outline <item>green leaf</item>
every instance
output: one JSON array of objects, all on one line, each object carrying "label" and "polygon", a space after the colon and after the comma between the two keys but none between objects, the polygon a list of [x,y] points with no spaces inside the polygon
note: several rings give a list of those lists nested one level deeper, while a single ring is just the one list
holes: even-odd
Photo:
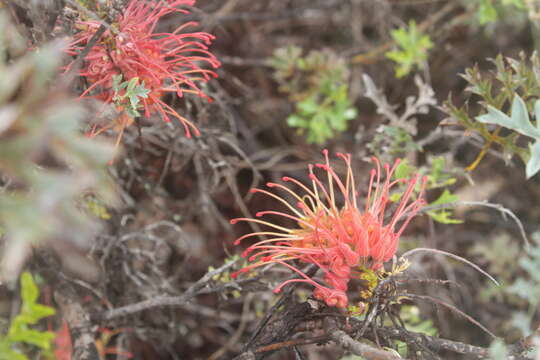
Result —
[{"label": "green leaf", "polygon": [[306,121],[301,117],[296,115],[290,115],[287,119],[287,124],[291,127],[303,127],[301,128],[307,127],[308,122]]},{"label": "green leaf", "polygon": [[22,273],[20,283],[21,281],[21,295],[23,303],[29,305],[34,304],[37,300],[39,295],[39,291],[34,281],[32,275],[26,271]]},{"label": "green leaf", "polygon": [[451,193],[448,189],[444,189],[443,193],[434,201],[429,205],[436,205],[447,204],[459,200],[459,196],[452,194]]},{"label": "green leaf", "polygon": [[318,113],[319,107],[315,99],[311,98],[307,98],[307,99],[301,102],[299,102],[297,106],[299,111],[306,115]]},{"label": "green leaf", "polygon": [[14,333],[10,333],[9,336],[12,341],[18,342],[22,342],[34,345],[42,349],[47,350],[51,348],[51,342],[55,339],[55,334],[51,332],[42,332],[37,330],[27,329],[21,329]]},{"label": "green leaf", "polygon": [[54,308],[45,305],[39,304],[32,304],[29,309],[29,311],[37,321],[41,320],[43,318],[54,315],[56,312]]},{"label": "green leaf", "polygon": [[[512,105],[511,112],[511,118],[504,113],[490,105],[488,105],[488,114],[475,117],[478,122],[499,125],[513,130],[525,135],[536,139],[540,139],[540,130],[537,128],[530,122],[527,107],[523,100],[519,95],[515,95]],[[535,104],[535,109],[539,108]]]},{"label": "green leaf", "polygon": [[126,93],[131,94],[132,94],[134,90],[138,85],[139,78],[137,77],[132,77],[128,82],[127,86]]},{"label": "green leaf", "polygon": [[458,219],[452,218],[453,213],[451,210],[447,209],[443,209],[441,210],[433,211],[429,211],[428,214],[432,219],[440,223],[445,224],[459,224],[463,223],[463,221]]},{"label": "green leaf", "polygon": [[390,51],[385,54],[386,57],[397,63],[396,70],[396,77],[400,78],[410,73],[415,65],[416,66],[422,69],[424,63],[427,59],[427,52],[433,45],[428,35],[425,35],[418,31],[415,20],[411,20],[407,29],[401,28],[391,31],[391,35],[399,49]]},{"label": "green leaf", "polygon": [[394,173],[394,177],[395,179],[399,179],[408,178],[412,173],[416,171],[415,167],[409,165],[407,159],[403,159],[398,165]]},{"label": "green leaf", "polygon": [[[462,220],[450,218],[454,213],[449,209],[442,209],[429,211],[426,213],[434,220],[441,223],[446,224],[456,224],[463,223]],[[458,196],[451,193],[448,189],[444,189],[443,193],[434,201],[428,205],[438,205],[451,203],[459,200]]]},{"label": "green leaf", "polygon": [[481,0],[477,15],[478,17],[478,21],[483,25],[497,20],[497,12],[494,6],[493,5],[492,0]]},{"label": "green leaf", "polygon": [[11,349],[11,345],[8,341],[4,340],[0,342],[0,360],[29,360],[27,356]]},{"label": "green leaf", "polygon": [[476,120],[483,123],[499,125],[515,131],[521,134],[535,139],[534,144],[529,146],[530,153],[530,157],[526,165],[526,175],[528,179],[540,171],[540,100],[537,100],[534,105],[536,121],[536,126],[531,123],[526,104],[522,98],[516,94],[513,100],[510,117],[492,106],[488,105],[488,113],[477,117]]}]

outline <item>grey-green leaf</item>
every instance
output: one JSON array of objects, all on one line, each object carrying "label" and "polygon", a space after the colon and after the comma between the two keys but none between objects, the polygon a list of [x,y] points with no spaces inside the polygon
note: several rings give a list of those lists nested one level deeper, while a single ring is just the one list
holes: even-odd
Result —
[{"label": "grey-green leaf", "polygon": [[515,95],[512,105],[511,114],[511,118],[499,110],[491,106],[488,106],[488,114],[486,114],[476,117],[476,120],[480,122],[485,123],[500,125],[516,131],[524,135],[538,139],[540,139],[540,130],[533,126],[530,121],[528,111],[525,102],[517,95]]},{"label": "grey-green leaf", "polygon": [[540,140],[538,140],[531,146],[530,147],[530,158],[526,166],[526,173],[527,179],[531,178],[533,176],[539,171],[540,171]]}]

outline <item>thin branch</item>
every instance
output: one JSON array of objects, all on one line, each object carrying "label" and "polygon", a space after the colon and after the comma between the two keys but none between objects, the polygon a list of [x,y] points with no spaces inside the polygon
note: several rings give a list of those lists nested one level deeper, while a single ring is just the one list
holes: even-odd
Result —
[{"label": "thin branch", "polygon": [[[294,283],[288,286],[279,300],[268,310],[263,319],[258,324],[256,329],[251,337],[242,350],[245,352],[250,348],[272,316],[277,310],[280,307],[288,300],[294,291],[299,285],[301,283]],[[317,269],[316,265],[310,265],[305,269],[304,273],[309,277],[313,276],[316,273]],[[295,279],[300,277],[298,274],[290,278]]]},{"label": "thin branch", "polygon": [[94,339],[94,333],[90,317],[88,313],[81,303],[78,295],[72,285],[67,282],[62,280],[54,293],[55,300],[61,311],[63,318],[67,321],[72,339],[72,358],[80,360],[96,360],[100,359]]},{"label": "thin branch", "polygon": [[[376,331],[386,337],[400,340],[407,343],[412,342],[419,344],[437,353],[444,351],[448,351],[468,356],[475,359],[486,359],[489,353],[489,349],[442,338],[431,336],[425,334],[409,331],[405,329],[392,328],[388,327],[380,327],[376,329]],[[514,355],[509,356],[507,360],[524,360],[529,358],[521,355],[517,352],[514,352]],[[356,319],[351,319],[352,324],[353,323],[355,328],[359,328],[363,322]],[[515,347],[515,345],[510,345],[510,348]],[[523,349],[521,346],[519,349]]]},{"label": "thin branch", "polygon": [[407,360],[403,358],[395,353],[375,348],[367,344],[359,342],[355,340],[345,332],[341,330],[336,330],[330,334],[330,338],[337,344],[344,349],[349,351],[356,355],[361,356],[367,360]]},{"label": "thin branch", "polygon": [[107,23],[95,13],[92,11],[73,0],[65,0],[68,4],[75,8],[86,16],[101,23],[101,25],[107,28],[111,33],[115,33],[111,26]]},{"label": "thin branch", "polygon": [[522,238],[525,244],[525,248],[528,249],[530,245],[529,241],[522,223],[516,215],[510,210],[499,204],[490,203],[486,201],[457,201],[444,204],[426,206],[419,210],[419,213],[424,213],[429,211],[450,208],[454,208],[460,206],[482,206],[495,209],[499,211],[503,216],[506,221],[506,215],[512,218],[516,224],[520,232]]},{"label": "thin branch", "polygon": [[400,257],[404,258],[412,255],[415,253],[423,251],[426,252],[430,252],[447,256],[467,264],[490,279],[492,281],[498,286],[500,285],[491,275],[472,262],[464,258],[449,252],[444,251],[436,249],[428,248],[416,248],[411,250],[410,250],[405,253]]},{"label": "thin branch", "polygon": [[446,302],[436,298],[429,296],[425,295],[409,294],[402,294],[402,295],[410,298],[430,301],[443,306],[460,315],[481,329],[495,339],[497,336],[495,335],[479,322],[459,309],[452,305]]},{"label": "thin branch", "polygon": [[332,317],[327,317],[323,320],[325,331],[331,340],[335,342],[340,347],[353,353],[353,354],[361,356],[367,360],[393,360],[404,359],[399,354],[379,349],[369,345],[355,340],[344,331],[338,328],[336,319]]},{"label": "thin branch", "polygon": [[[194,297],[202,293],[206,293],[213,292],[208,289],[203,289],[214,276],[220,274],[233,266],[238,261],[236,260],[227,263],[216,269],[207,273],[200,279],[186,290],[181,296],[162,296],[142,301],[138,303],[128,305],[107,311],[96,316],[98,319],[107,320],[136,313],[156,307],[171,306],[179,306],[184,304],[189,301]],[[232,288],[237,288],[238,286],[236,282],[232,282],[225,284]],[[217,289],[223,290],[225,287],[218,287]]]}]

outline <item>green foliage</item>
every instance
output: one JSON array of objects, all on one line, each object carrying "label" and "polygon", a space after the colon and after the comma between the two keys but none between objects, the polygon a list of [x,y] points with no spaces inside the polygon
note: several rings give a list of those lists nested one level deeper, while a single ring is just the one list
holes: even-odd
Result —
[{"label": "green foliage", "polygon": [[[398,166],[394,174],[394,179],[406,178],[416,173],[427,177],[426,190],[430,190],[434,189],[443,188],[443,191],[436,200],[428,204],[427,206],[447,204],[457,201],[458,197],[451,192],[447,187],[455,183],[456,179],[453,174],[446,169],[446,162],[443,156],[438,157],[429,157],[430,166],[418,168],[409,164],[407,159],[402,160]],[[452,218],[453,213],[452,209],[429,210],[427,214],[435,221],[445,224],[458,224],[463,222],[461,220]],[[402,194],[397,193],[390,197],[392,201],[398,201]],[[420,189],[419,184],[416,189],[417,194]]]},{"label": "green foliage", "polygon": [[503,233],[488,242],[484,242],[476,243],[470,250],[470,255],[481,257],[487,264],[487,271],[501,281],[499,286],[491,282],[486,283],[479,291],[480,298],[486,301],[491,302],[496,301],[501,302],[505,301],[515,304],[517,299],[515,295],[508,290],[517,272],[517,264],[516,259],[519,259],[521,253],[519,245],[507,234]]},{"label": "green foliage", "polygon": [[399,50],[393,50],[386,53],[386,57],[397,63],[395,71],[396,71],[396,77],[400,78],[409,74],[415,66],[422,69],[428,56],[428,50],[434,46],[430,39],[429,35],[422,34],[418,29],[415,21],[411,20],[407,28],[404,27],[391,31],[391,35],[396,44],[399,48]]},{"label": "green foliage", "polygon": [[[80,131],[79,127],[85,111],[78,102],[67,95],[67,89],[53,82],[60,65],[63,44],[52,43],[30,52],[16,51],[25,44],[17,35],[9,30],[0,34],[0,113],[3,119],[0,128],[0,172],[9,179],[12,186],[7,186],[0,194],[0,224],[4,232],[5,244],[0,269],[0,279],[9,283],[16,280],[26,258],[30,255],[32,246],[57,239],[65,239],[67,234],[74,245],[84,244],[96,224],[86,214],[77,207],[82,194],[92,191],[99,197],[112,202],[114,198],[113,186],[106,171],[108,161],[112,158],[113,147],[107,143],[85,137]],[[5,29],[13,28],[0,13],[0,28]]]},{"label": "green foliage", "polygon": [[478,7],[476,15],[478,20],[481,25],[494,22],[498,20],[501,12],[508,10],[515,12],[521,10],[526,10],[527,6],[524,0],[478,0]]},{"label": "green foliage", "polygon": [[[352,108],[348,96],[348,90],[347,85],[342,85],[338,87],[333,83],[329,82],[320,88],[320,93],[312,95],[301,101],[296,104],[296,113],[287,118],[288,125],[294,128],[298,128],[302,131],[307,131],[307,143],[322,144],[333,137],[335,132],[342,132],[346,130],[347,126],[347,121],[356,118],[356,110]],[[319,101],[321,94],[324,97],[324,101]]]},{"label": "green foliage", "polygon": [[[519,60],[498,56],[493,62],[496,68],[491,77],[484,75],[477,66],[467,69],[463,77],[469,84],[465,91],[480,96],[481,100],[478,104],[483,110],[481,115],[471,115],[467,104],[461,107],[453,105],[450,98],[444,105],[443,109],[454,119],[469,132],[476,132],[485,139],[485,147],[471,169],[476,165],[489,147],[493,144],[498,144],[508,156],[517,155],[527,164],[526,174],[529,179],[540,169],[540,145],[536,141],[532,146],[522,145],[517,139],[523,135],[537,139],[538,135],[538,124],[534,125],[530,122],[528,113],[533,111],[536,113],[540,112],[537,102],[537,98],[540,91],[540,74],[538,70],[540,62],[535,52],[528,60],[522,52]],[[511,106],[511,116],[506,115],[505,109]],[[502,127],[512,130],[501,134]]]},{"label": "green foliage", "polygon": [[492,0],[480,0],[478,9],[477,16],[479,23],[483,25],[487,23],[494,22],[497,20],[497,11],[495,8]]},{"label": "green foliage", "polygon": [[528,275],[525,277],[519,277],[512,285],[509,289],[509,291],[527,301],[529,310],[514,312],[512,320],[513,325],[521,331],[524,335],[528,335],[531,330],[533,316],[537,311],[540,305],[540,272],[538,271],[540,268],[540,237],[537,232],[534,244],[527,249],[528,256],[521,257],[518,262],[521,268]]},{"label": "green foliage", "polygon": [[[452,218],[452,209],[441,209],[439,210],[433,210],[426,212],[430,217],[436,221],[445,224],[458,224],[464,222],[461,220]],[[437,205],[448,204],[454,202],[458,200],[458,196],[451,193],[448,189],[444,189],[442,194],[435,200],[428,205]]]},{"label": "green foliage", "polygon": [[540,169],[540,108],[540,99],[534,103],[536,122],[536,126],[530,122],[527,106],[521,97],[516,94],[513,101],[511,111],[511,116],[507,116],[506,114],[490,105],[487,106],[488,113],[477,117],[476,120],[482,123],[499,125],[515,131],[521,134],[532,138],[536,141],[530,146],[530,156],[526,166],[526,176],[529,178],[536,174]]},{"label": "green foliage", "polygon": [[271,63],[275,70],[274,76],[280,85],[280,91],[286,93],[295,104],[295,112],[287,118],[287,124],[291,127],[296,128],[300,134],[307,133],[307,143],[323,144],[338,133],[346,130],[348,121],[355,118],[357,114],[356,110],[352,105],[348,95],[348,73],[344,61],[329,51],[312,51],[306,56],[302,58],[302,50],[294,45],[284,48],[280,48],[275,51]]},{"label": "green foliage", "polygon": [[140,98],[147,98],[148,94],[151,91],[144,86],[144,80],[140,85],[138,77],[131,78],[129,81],[122,82],[122,74],[113,76],[113,85],[114,95],[113,100],[116,104],[124,107],[124,109],[130,117],[137,117],[141,115],[138,110],[140,107]]},{"label": "green foliage", "polygon": [[422,151],[422,147],[415,142],[411,134],[401,127],[388,125],[381,125],[372,141],[366,146],[373,154],[379,158],[383,158],[383,155],[394,158],[409,153],[413,153],[418,151]]},{"label": "green foliage", "polygon": [[30,326],[36,325],[41,319],[54,315],[55,311],[53,308],[37,303],[39,296],[39,290],[34,281],[32,275],[28,272],[23,272],[20,279],[22,304],[20,312],[12,321],[8,331],[4,336],[0,336],[0,360],[28,360],[28,357],[20,351],[24,344],[35,346],[42,350],[49,351],[52,347],[52,342],[55,336],[54,333],[34,329]]}]

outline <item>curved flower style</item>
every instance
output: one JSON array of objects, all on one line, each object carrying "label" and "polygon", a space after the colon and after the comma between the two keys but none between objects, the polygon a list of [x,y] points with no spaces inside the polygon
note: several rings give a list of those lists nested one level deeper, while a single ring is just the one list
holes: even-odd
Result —
[{"label": "curved flower style", "polygon": [[[268,214],[277,215],[294,220],[299,227],[290,229],[260,219],[246,218],[231,219],[232,224],[242,221],[262,224],[272,228],[272,231],[253,232],[242,236],[235,241],[236,246],[244,239],[256,236],[269,236],[270,238],[258,242],[248,247],[243,253],[252,263],[233,275],[271,263],[278,263],[298,273],[302,278],[289,280],[280,284],[274,291],[278,292],[286,285],[293,282],[304,282],[315,286],[314,295],[317,299],[324,300],[328,306],[347,307],[348,301],[346,293],[349,281],[357,273],[354,269],[362,266],[377,270],[395,254],[400,236],[410,221],[424,204],[423,195],[426,179],[422,179],[420,194],[416,199],[411,198],[418,179],[418,174],[410,179],[391,180],[399,163],[398,159],[391,168],[388,164],[383,165],[385,177],[383,182],[380,162],[374,157],[376,168],[372,169],[365,207],[359,209],[350,154],[336,154],[345,162],[347,169],[346,179],[341,179],[332,168],[328,156],[328,151],[324,149],[325,164],[315,164],[316,168],[322,169],[328,179],[325,185],[314,172],[314,166],[309,164],[309,177],[312,182],[311,188],[290,177],[283,177],[282,181],[296,184],[305,194],[298,194],[285,185],[274,183],[267,183],[267,187],[279,189],[294,197],[297,201],[296,207],[288,203],[284,198],[269,191],[260,189],[252,189],[252,192],[264,193],[284,204],[291,212],[285,213],[271,210],[258,212],[255,216],[260,217]],[[316,264],[323,272],[326,286],[312,279],[289,262],[294,261]],[[402,181],[408,184],[397,206],[389,220],[385,220],[391,189]],[[343,206],[338,206],[337,201],[338,196],[343,198]],[[401,218],[405,219],[399,224]]]},{"label": "curved flower style", "polygon": [[[221,63],[207,50],[215,36],[204,32],[185,32],[186,29],[198,23],[192,21],[182,24],[171,33],[155,32],[156,24],[163,16],[174,13],[190,13],[177,7],[183,5],[193,6],[196,0],[169,0],[168,3],[161,0],[131,0],[122,14],[120,14],[110,29],[106,30],[89,52],[80,71],[80,76],[85,77],[90,86],[82,93],[81,97],[89,96],[92,91],[95,97],[107,103],[115,101],[120,111],[132,106],[143,108],[146,118],[153,113],[159,113],[164,121],[170,122],[172,116],[183,123],[187,137],[191,137],[191,132],[198,136],[200,132],[193,123],[178,113],[161,99],[165,93],[176,93],[180,98],[186,93],[193,93],[210,101],[209,97],[200,89],[199,85],[218,75],[214,71],[200,68],[199,63],[206,63],[216,69]],[[71,55],[77,55],[83,50],[100,26],[100,22],[93,20],[77,21],[77,27],[82,30],[75,35],[66,52]],[[125,93],[131,88],[119,87],[118,80],[119,75],[126,82],[139,88],[139,96]],[[118,104],[119,98],[124,103]]]}]

